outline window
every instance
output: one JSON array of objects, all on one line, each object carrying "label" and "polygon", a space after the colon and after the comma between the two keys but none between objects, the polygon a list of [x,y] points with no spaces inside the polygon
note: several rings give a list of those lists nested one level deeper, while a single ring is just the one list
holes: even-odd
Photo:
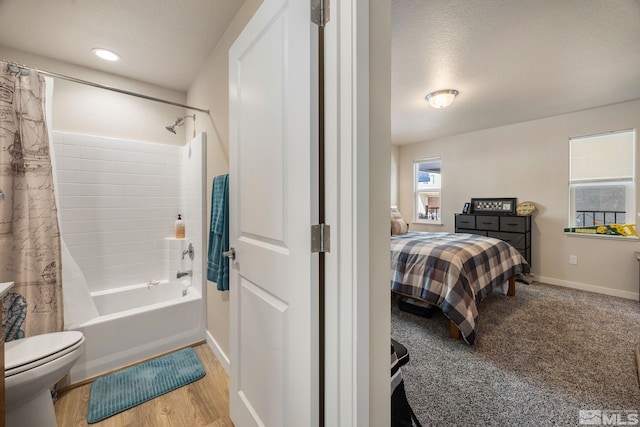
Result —
[{"label": "window", "polygon": [[571,138],[570,143],[570,210],[569,227],[594,227],[613,224],[635,224],[635,130],[626,130],[611,133]]},{"label": "window", "polygon": [[435,157],[414,161],[414,196],[415,200],[414,215],[414,221],[420,223],[441,224],[441,162],[440,157]]}]

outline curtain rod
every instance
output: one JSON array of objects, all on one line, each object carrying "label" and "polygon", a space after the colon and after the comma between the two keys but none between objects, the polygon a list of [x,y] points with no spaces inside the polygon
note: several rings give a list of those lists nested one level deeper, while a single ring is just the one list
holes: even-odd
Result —
[{"label": "curtain rod", "polygon": [[9,61],[3,61],[10,65],[27,69],[35,69],[36,72],[43,75],[61,79],[90,86],[141,98],[153,101],[167,104],[191,110],[198,111],[209,114],[211,110],[194,107],[163,99],[121,89],[85,80],[61,74],[38,69]]},{"label": "curtain rod", "polygon": [[117,88],[68,76],[43,70],[35,69],[38,73],[43,75],[61,79],[94,87],[108,90],[132,96],[180,107],[191,110],[198,111],[209,114],[211,110],[186,105],[171,101],[146,95]]}]

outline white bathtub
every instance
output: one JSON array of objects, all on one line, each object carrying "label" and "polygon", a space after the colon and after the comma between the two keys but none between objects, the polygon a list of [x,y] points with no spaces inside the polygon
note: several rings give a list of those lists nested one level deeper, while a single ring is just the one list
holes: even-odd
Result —
[{"label": "white bathtub", "polygon": [[199,291],[193,287],[186,288],[187,293],[183,296],[185,288],[182,281],[162,281],[155,285],[141,284],[92,293],[91,295],[100,316],[71,329],[82,331],[85,337],[85,350],[71,371],[71,383],[77,382],[142,360],[176,348],[197,342],[205,338],[203,300]]}]

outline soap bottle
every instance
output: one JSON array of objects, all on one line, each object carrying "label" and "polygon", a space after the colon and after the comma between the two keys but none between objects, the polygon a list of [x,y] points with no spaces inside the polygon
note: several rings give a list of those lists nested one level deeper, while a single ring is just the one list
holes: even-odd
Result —
[{"label": "soap bottle", "polygon": [[185,224],[181,217],[181,214],[179,214],[177,219],[175,222],[175,238],[179,239],[184,238],[185,238]]}]

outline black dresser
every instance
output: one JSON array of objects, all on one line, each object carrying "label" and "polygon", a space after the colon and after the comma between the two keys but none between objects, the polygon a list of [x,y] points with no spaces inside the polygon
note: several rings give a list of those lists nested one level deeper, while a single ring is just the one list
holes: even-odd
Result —
[{"label": "black dresser", "polygon": [[455,214],[455,232],[477,234],[496,238],[507,242],[516,248],[531,266],[531,216],[503,215],[469,214]]}]

